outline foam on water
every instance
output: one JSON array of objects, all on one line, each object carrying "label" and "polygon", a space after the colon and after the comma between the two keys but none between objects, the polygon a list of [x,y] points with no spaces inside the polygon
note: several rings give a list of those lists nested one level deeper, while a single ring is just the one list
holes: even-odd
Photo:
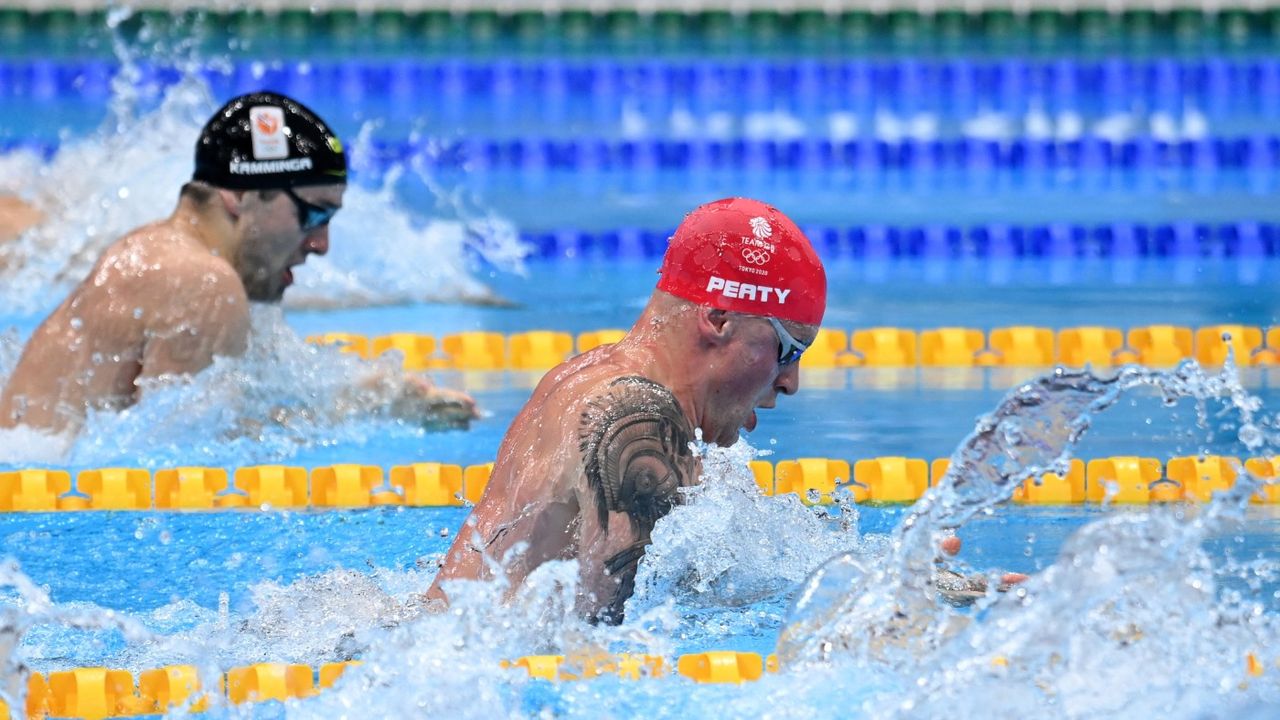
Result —
[{"label": "foam on water", "polygon": [[[1230,562],[1217,566],[1203,548],[1205,541],[1238,528],[1259,481],[1243,472],[1234,487],[1203,507],[1177,505],[1109,516],[1078,530],[1052,566],[1007,596],[988,595],[977,615],[961,614],[936,602],[931,579],[938,534],[1008,500],[1017,484],[1048,471],[1064,472],[1072,448],[1097,414],[1111,406],[1123,393],[1154,389],[1172,406],[1179,399],[1224,400],[1232,410],[1244,456],[1274,453],[1273,436],[1259,401],[1242,390],[1230,362],[1221,376],[1207,376],[1190,362],[1170,374],[1129,366],[1110,379],[1062,371],[1014,390],[956,451],[946,478],[915,506],[892,535],[891,552],[877,563],[846,553],[819,569],[800,590],[778,647],[783,663],[800,668],[812,663],[889,668],[915,680],[892,697],[867,702],[867,714],[906,717],[956,714],[958,708],[982,709],[1002,715],[1079,717],[1162,713],[1175,717],[1195,717],[1219,708],[1224,699],[1247,704],[1280,702],[1280,689],[1273,675],[1250,680],[1245,674],[1245,656],[1251,652],[1268,665],[1280,640],[1280,621],[1259,590],[1277,571],[1276,558],[1256,559],[1244,567]],[[1223,581],[1243,578],[1254,593],[1223,592]],[[1202,413],[1200,427],[1214,426]]]},{"label": "foam on water", "polygon": [[7,561],[0,565],[0,588],[6,592],[0,598],[0,697],[12,708],[22,708],[29,668],[24,662],[20,646],[33,629],[50,626],[91,631],[114,631],[130,643],[145,644],[154,638],[137,620],[110,611],[72,606],[61,606],[54,603],[45,591],[26,577],[14,563]]},{"label": "foam on water", "polygon": [[[696,624],[704,634],[723,636],[726,643],[744,635],[769,634],[776,627],[792,589],[820,564],[837,552],[878,552],[880,536],[862,536],[858,531],[858,512],[851,502],[843,503],[836,513],[820,507],[805,507],[796,495],[761,496],[748,465],[758,452],[744,440],[727,449],[699,444],[705,483],[682,490],[685,501],[657,523],[652,533],[653,542],[638,570],[635,593],[625,606],[628,617],[674,603],[686,621]],[[837,497],[847,500],[847,492],[840,490]]]},{"label": "foam on water", "polygon": [[307,344],[285,322],[279,306],[257,305],[252,308],[249,348],[243,357],[218,357],[212,365],[196,375],[158,380],[147,386],[139,403],[122,410],[90,411],[78,435],[56,438],[24,427],[0,431],[0,464],[59,463],[75,467],[124,465],[150,468],[195,464],[230,467],[285,460],[317,444],[356,443],[389,435],[412,436],[449,426],[417,398],[395,354],[369,361],[330,347]]},{"label": "foam on water", "polygon": [[[290,715],[302,717],[408,716],[437,713],[453,717],[593,717],[656,712],[810,717],[818,714],[901,717],[1162,715],[1193,718],[1232,708],[1255,713],[1280,699],[1271,657],[1280,643],[1278,619],[1260,589],[1280,576],[1274,557],[1217,561],[1203,546],[1213,536],[1235,532],[1256,482],[1247,477],[1206,506],[1175,505],[1108,514],[1075,533],[1054,563],[1014,592],[982,599],[976,612],[957,611],[939,602],[930,582],[938,533],[1006,500],[1020,479],[1062,464],[1090,420],[1126,393],[1156,390],[1172,405],[1179,398],[1222,401],[1235,410],[1234,425],[1248,454],[1270,452],[1273,429],[1256,400],[1242,391],[1231,372],[1209,377],[1187,364],[1173,374],[1127,368],[1111,379],[1061,372],[1013,391],[956,452],[948,480],[914,508],[889,539],[858,535],[854,507],[836,513],[754,493],[746,463],[755,453],[745,442],[728,449],[704,448],[704,484],[657,525],[622,627],[591,627],[573,613],[578,568],[571,562],[546,563],[512,596],[502,583],[460,583],[449,588],[453,608],[441,615],[423,612],[416,599],[432,578],[430,558],[416,570],[332,571],[287,585],[262,583],[253,592],[252,607],[234,615],[178,602],[136,620],[151,633],[93,659],[134,668],[189,660],[212,670],[271,658],[316,663],[357,653],[366,664],[350,670],[334,690],[287,708]],[[551,686],[529,682],[522,671],[501,669],[499,661],[531,653],[556,653],[579,659],[605,650],[669,653],[692,634],[724,648],[777,627],[781,616],[752,625],[751,609],[786,598],[801,575],[832,551],[845,551],[800,587],[792,619],[779,644],[783,672],[739,688],[696,687],[677,679],[633,683],[608,678]],[[32,634],[16,653],[58,653],[71,665],[85,653],[63,651],[69,642]],[[708,609],[740,623],[718,637],[703,620]],[[1250,677],[1244,665],[1250,651],[1267,667],[1262,677]],[[1209,429],[1224,419],[1200,417]]]}]

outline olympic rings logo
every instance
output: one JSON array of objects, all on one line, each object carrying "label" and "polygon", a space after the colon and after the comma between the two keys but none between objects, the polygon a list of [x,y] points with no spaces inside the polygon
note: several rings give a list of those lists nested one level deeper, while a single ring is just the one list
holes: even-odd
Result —
[{"label": "olympic rings logo", "polygon": [[763,265],[767,263],[771,260],[771,254],[764,250],[750,247],[746,247],[741,250],[743,259],[747,262],[756,265]]}]

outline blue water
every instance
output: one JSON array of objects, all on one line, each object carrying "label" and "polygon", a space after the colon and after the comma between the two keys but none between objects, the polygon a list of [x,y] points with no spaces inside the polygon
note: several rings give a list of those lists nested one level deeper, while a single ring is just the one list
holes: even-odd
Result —
[{"label": "blue water", "polygon": [[[267,583],[283,585],[336,570],[401,572],[432,567],[448,547],[453,535],[441,537],[441,529],[455,533],[467,511],[459,508],[380,508],[343,512],[195,513],[110,512],[64,514],[6,514],[0,517],[0,531],[6,553],[19,561],[24,571],[60,604],[89,604],[131,613],[170,634],[189,628],[208,617],[188,611],[186,619],[156,612],[186,602],[216,612],[224,592],[233,615],[252,615],[254,587]],[[1073,506],[1068,508],[1006,508],[996,516],[980,518],[958,533],[965,543],[965,559],[975,567],[1031,573],[1045,569],[1057,556],[1065,539],[1086,522],[1123,511]],[[771,653],[785,609],[785,595],[761,601],[734,612],[759,616],[748,633],[725,636],[706,627],[724,621],[724,613],[691,607],[682,611],[684,627],[676,644],[679,653],[723,649]],[[1280,556],[1280,509],[1256,508],[1243,526],[1208,543],[1213,557],[1243,561]],[[31,657],[40,670],[108,663],[126,647],[121,639],[107,634],[73,646],[73,657]],[[888,533],[902,516],[902,508],[862,508],[859,529],[868,533]],[[41,649],[67,650],[61,641]],[[1280,595],[1267,603],[1280,612]],[[1280,580],[1267,587],[1280,591]]]},{"label": "blue water", "polygon": [[[1277,60],[1261,56],[1234,60],[1027,64],[1017,61],[781,63],[515,63],[507,60],[378,66],[355,59],[313,68],[239,66],[230,77],[205,72],[218,99],[234,90],[272,83],[304,94],[348,138],[367,130],[366,153],[355,158],[358,182],[371,185],[399,163],[415,170],[395,191],[403,213],[425,221],[456,195],[517,224],[535,258],[520,272],[471,257],[472,273],[512,305],[495,307],[448,303],[286,312],[286,323],[299,336],[336,330],[358,333],[626,329],[645,305],[666,233],[696,204],[727,194],[758,195],[782,207],[810,231],[828,262],[830,295],[826,326],[836,328],[1042,325],[1046,327],[1243,324],[1267,327],[1280,323],[1277,157],[1274,123]],[[116,634],[41,629],[28,639],[28,660],[43,670],[102,663],[146,666],[207,652],[228,663],[285,658],[314,664],[343,656],[330,638],[307,632],[308,609],[341,617],[351,599],[378,608],[370,583],[401,599],[425,589],[439,555],[462,528],[464,509],[383,508],[349,512],[0,514],[0,556],[10,557],[60,605],[87,604],[129,613],[163,636],[192,637],[190,646],[139,651]],[[488,463],[538,374],[439,372],[437,382],[473,393],[485,414],[471,430],[433,433],[392,420],[361,416],[254,439],[203,431],[207,408],[183,406],[184,394],[155,397],[120,420],[95,423],[56,467],[290,464],[312,467],[345,461],[389,466],[418,461]],[[1009,389],[1038,371],[1021,369],[803,371],[801,392],[765,413],[747,441],[776,460],[803,456],[945,458]],[[0,147],[34,146],[47,154],[94,134],[106,116],[106,64],[65,72],[41,61],[0,65]],[[1214,402],[1165,404],[1137,394],[1099,418],[1075,454],[1079,456],[1241,454],[1236,416]],[[1142,515],[1135,509],[1002,507],[959,530],[971,568],[1037,572],[1050,568],[1071,533],[1100,519]],[[712,648],[772,652],[795,580],[761,598],[710,608],[692,592],[678,595],[675,626],[660,633],[678,653]],[[605,680],[606,703],[586,690],[507,687],[522,712],[572,714],[748,711],[791,706],[766,696],[734,707],[713,690],[617,690]],[[1259,506],[1204,541],[1214,566],[1280,558],[1280,509]],[[945,659],[890,679],[848,676],[799,696],[799,707],[846,714],[886,683],[908,693],[917,679],[953,667]],[[456,714],[495,686],[469,669],[431,681]],[[1251,585],[1224,569],[1215,592],[1255,598],[1273,619],[1280,606],[1274,572]],[[1240,381],[1273,415],[1280,404],[1280,369],[1245,369]],[[874,536],[892,531],[904,510],[860,507],[856,529]],[[786,527],[761,527],[750,541],[821,545]],[[1189,667],[1216,647],[1210,632],[1169,657]],[[41,316],[0,313],[0,326],[24,340]],[[144,69],[142,107],[178,74]],[[523,647],[497,646],[510,655],[533,651],[518,616],[499,616]],[[811,678],[786,675],[762,692],[786,698]],[[975,134],[964,126],[986,112],[1004,122]],[[366,264],[393,276],[399,269],[393,258],[373,257]],[[1103,125],[1119,115],[1135,124],[1107,138]],[[302,374],[283,389],[301,396],[316,377]],[[224,598],[232,625],[228,638],[215,630]],[[753,580],[770,568],[738,567],[733,580]],[[308,373],[340,367],[321,351]],[[299,618],[302,628],[271,625],[276,615]],[[1032,109],[1049,115],[1049,127],[1033,128]],[[829,518],[821,531],[839,537],[839,518]],[[1063,601],[1089,603],[1066,588]],[[875,126],[885,112],[897,127]],[[909,126],[923,115],[933,129]],[[1228,647],[1234,664],[1245,648]]]},{"label": "blue water", "polygon": [[[1133,261],[1127,269],[1114,262],[1031,261],[948,263],[932,261],[834,262],[829,265],[829,306],[824,325],[843,330],[884,325],[918,329],[947,326],[990,328],[1021,324],[1057,328],[1099,324],[1121,328],[1161,323],[1194,327],[1231,322],[1268,328],[1280,319],[1280,295],[1267,291],[1267,279],[1280,269],[1275,260]],[[990,409],[1006,391],[1044,369],[804,369],[801,392],[763,414],[750,442],[783,458],[817,456],[854,458],[896,455],[928,458],[947,457],[978,415]],[[511,333],[540,329],[577,333],[604,328],[629,329],[656,282],[656,260],[533,262],[522,275],[493,270],[481,278],[512,305],[504,307],[440,304],[284,313],[289,326],[301,337],[328,332],[355,332],[371,336],[400,332],[443,334],[477,330]],[[347,462],[390,465],[420,461],[472,464],[492,461],[504,432],[541,374],[444,372],[433,374],[440,384],[473,392],[486,416],[468,432],[426,433],[395,423],[373,425],[381,430],[288,446],[241,447],[200,439],[204,464],[233,466],[282,461],[310,466]],[[1164,456],[1210,449],[1190,425],[1152,433],[1145,419],[1161,415],[1155,400],[1109,414],[1102,422],[1107,428],[1088,437],[1080,452],[1086,457],[1141,453]],[[123,464],[162,467],[192,462],[190,443],[136,447],[99,443],[77,457],[75,466]],[[1280,395],[1280,369],[1244,368],[1241,382],[1270,406]],[[25,337],[40,316],[0,318],[0,328],[15,327]],[[1231,437],[1220,433],[1217,449],[1230,453]]]},{"label": "blue water", "polygon": [[[498,58],[460,62],[349,59],[311,64],[238,62],[227,72],[198,60],[142,62],[137,71],[138,106],[149,107],[190,68],[209,84],[212,101],[264,86],[305,97],[347,140],[365,134],[367,152],[354,155],[355,176],[371,183],[396,164],[420,167],[439,185],[472,194],[528,232],[567,230],[668,230],[680,211],[732,192],[767,197],[803,225],[863,226],[867,224],[969,226],[988,224],[1225,223],[1280,220],[1273,203],[1280,152],[1274,121],[1280,61],[1267,56],[1024,62],[1017,58],[981,62],[896,60],[612,63]],[[96,60],[0,62],[0,147],[34,147],[45,154],[108,123],[109,80],[119,65]],[[429,205],[435,198],[412,182],[403,191],[411,206]]]}]

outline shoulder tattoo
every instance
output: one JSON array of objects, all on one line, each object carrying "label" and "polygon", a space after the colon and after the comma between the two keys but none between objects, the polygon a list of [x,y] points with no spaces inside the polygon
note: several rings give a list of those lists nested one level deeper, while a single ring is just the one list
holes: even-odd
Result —
[{"label": "shoulder tattoo", "polygon": [[676,504],[678,486],[685,484],[691,456],[689,445],[692,433],[688,422],[670,390],[648,379],[630,376],[616,379],[599,395],[589,400],[581,417],[579,437],[588,485],[595,493],[601,525],[607,528],[608,512],[621,512],[628,515],[633,529],[646,533]]},{"label": "shoulder tattoo", "polygon": [[616,590],[608,602],[597,611],[592,619],[593,623],[601,623],[613,625],[621,624],[625,617],[625,603],[634,593],[636,576],[639,563],[647,549],[649,542],[647,538],[634,543],[605,561],[604,572],[607,577],[614,578],[617,584]]}]

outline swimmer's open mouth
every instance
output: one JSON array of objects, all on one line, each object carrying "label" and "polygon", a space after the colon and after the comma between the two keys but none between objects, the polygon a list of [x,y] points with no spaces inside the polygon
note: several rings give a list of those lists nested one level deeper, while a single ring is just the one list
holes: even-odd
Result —
[{"label": "swimmer's open mouth", "polygon": [[749,417],[743,427],[748,431],[753,431],[757,424],[758,419],[755,410],[752,410]]},{"label": "swimmer's open mouth", "polygon": [[294,279],[293,273],[291,268],[287,268],[282,272],[283,285],[287,286],[292,284]]}]

